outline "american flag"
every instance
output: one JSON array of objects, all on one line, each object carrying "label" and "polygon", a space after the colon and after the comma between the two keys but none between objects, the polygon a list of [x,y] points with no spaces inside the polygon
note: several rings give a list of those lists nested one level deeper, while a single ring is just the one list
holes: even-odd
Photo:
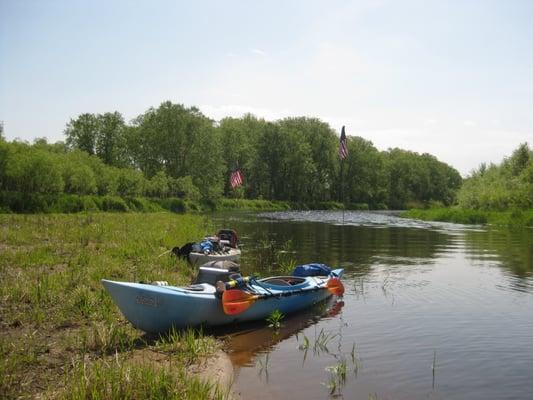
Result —
[{"label": "american flag", "polygon": [[348,153],[347,140],[345,132],[345,128],[343,125],[341,132],[340,141],[339,152],[339,156],[341,160],[343,160],[348,157]]},{"label": "american flag", "polygon": [[230,184],[233,190],[234,189],[243,184],[243,176],[241,171],[240,168],[236,168],[231,172],[230,179]]}]

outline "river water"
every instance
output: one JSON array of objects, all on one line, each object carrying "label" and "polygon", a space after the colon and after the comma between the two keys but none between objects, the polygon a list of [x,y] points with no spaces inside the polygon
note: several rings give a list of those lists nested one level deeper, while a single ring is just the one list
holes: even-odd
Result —
[{"label": "river water", "polygon": [[227,336],[227,345],[236,373],[234,391],[244,399],[499,399],[531,399],[533,395],[533,228],[517,231],[442,223],[431,223],[399,218],[391,213],[310,211],[255,214],[237,213],[217,215],[215,223],[236,229],[240,235],[243,250],[242,267],[245,273],[259,273],[263,276],[279,274],[282,269],[290,269],[292,259],[298,263],[319,262],[346,269],[343,279],[346,291],[343,299],[334,299],[297,315],[285,316],[281,329],[274,331],[263,322],[245,326]]}]

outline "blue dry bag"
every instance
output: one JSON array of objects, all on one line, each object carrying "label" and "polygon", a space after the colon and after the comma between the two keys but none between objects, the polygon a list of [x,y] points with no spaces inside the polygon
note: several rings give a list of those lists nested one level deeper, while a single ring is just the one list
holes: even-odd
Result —
[{"label": "blue dry bag", "polygon": [[213,250],[213,246],[212,242],[208,240],[205,240],[200,243],[200,245],[201,251],[205,253],[206,252],[212,252]]},{"label": "blue dry bag", "polygon": [[324,264],[316,263],[309,264],[299,265],[295,268],[293,272],[293,276],[301,277],[316,276],[328,276],[331,272],[330,268]]}]

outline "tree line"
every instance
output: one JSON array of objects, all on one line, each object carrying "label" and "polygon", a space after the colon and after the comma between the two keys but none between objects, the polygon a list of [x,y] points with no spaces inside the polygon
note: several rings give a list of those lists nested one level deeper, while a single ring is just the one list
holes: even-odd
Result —
[{"label": "tree line", "polygon": [[[301,117],[287,118],[272,122],[248,114],[240,118],[225,118],[217,122],[203,115],[198,108],[165,102],[156,108],[151,108],[127,124],[119,111],[100,114],[83,114],[69,121],[65,129],[65,142],[49,143],[44,139],[38,139],[31,144],[16,141],[8,142],[0,138],[0,190],[27,193],[116,195],[120,196],[175,197],[197,200],[206,200],[227,197],[288,201],[297,203],[316,204],[327,202],[343,202],[364,207],[393,209],[436,203],[446,205],[453,204],[463,179],[455,169],[432,156],[395,148],[380,152],[369,140],[355,136],[348,136],[348,157],[342,161],[338,157],[339,135],[328,124],[316,118]],[[244,176],[244,184],[233,191],[229,184],[230,171],[236,167],[240,168]]]}]

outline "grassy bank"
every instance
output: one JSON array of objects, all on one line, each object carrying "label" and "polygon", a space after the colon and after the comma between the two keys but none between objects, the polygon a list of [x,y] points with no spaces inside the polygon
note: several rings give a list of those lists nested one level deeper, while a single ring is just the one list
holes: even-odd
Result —
[{"label": "grassy bank", "polygon": [[[339,210],[345,208],[351,210],[368,210],[369,206],[365,203],[348,203],[344,207],[342,203],[332,201],[324,202],[300,203],[281,201],[274,201],[259,199],[239,199],[221,198],[213,200],[196,201],[179,198],[155,198],[60,194],[31,194],[16,192],[0,191],[0,213],[22,213],[26,214],[43,213],[68,213],[91,212],[151,212],[170,211],[176,213],[188,213],[233,210],[268,211],[297,210]],[[382,204],[380,208],[385,208]]]},{"label": "grassy bank", "polygon": [[441,221],[465,224],[486,224],[513,227],[533,227],[533,210],[488,211],[482,210],[475,210],[456,208],[436,208],[432,209],[412,209],[400,214],[405,217],[431,221]]},{"label": "grassy bank", "polygon": [[243,210],[283,210],[290,209],[291,205],[285,202],[262,200],[230,199],[223,198],[205,201],[196,201],[179,198],[155,198],[84,195],[58,194],[51,195],[41,194],[29,194],[18,192],[5,192],[0,192],[0,213],[68,213],[91,212],[148,212],[169,211],[177,213],[215,211],[242,209]]},{"label": "grassy bank", "polygon": [[90,214],[58,215],[54,214],[26,215],[0,214],[0,392],[3,398],[33,397],[82,399],[137,398],[204,398],[208,396],[221,399],[227,395],[216,387],[190,375],[190,366],[198,363],[217,350],[218,344],[213,338],[193,331],[169,335],[163,338],[144,335],[125,321],[99,281],[103,278],[137,281],[142,280],[164,280],[179,284],[189,283],[191,272],[187,265],[170,257],[157,256],[174,245],[194,240],[212,230],[208,220],[197,215],[178,215],[167,213],[137,214],[98,213]]}]

